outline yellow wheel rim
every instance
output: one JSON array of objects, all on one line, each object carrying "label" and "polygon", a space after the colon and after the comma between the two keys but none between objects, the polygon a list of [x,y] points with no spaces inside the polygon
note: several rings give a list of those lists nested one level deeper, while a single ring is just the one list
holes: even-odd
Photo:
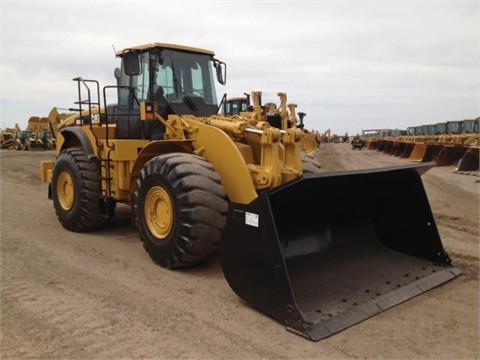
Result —
[{"label": "yellow wheel rim", "polygon": [[72,209],[75,199],[75,187],[74,183],[70,174],[66,172],[61,172],[58,178],[57,185],[57,195],[59,203],[63,210],[67,211]]},{"label": "yellow wheel rim", "polygon": [[154,236],[158,239],[165,239],[169,234],[173,225],[173,207],[171,199],[167,192],[162,188],[157,186],[151,188],[148,192],[145,200],[144,207],[145,218],[149,229]]}]

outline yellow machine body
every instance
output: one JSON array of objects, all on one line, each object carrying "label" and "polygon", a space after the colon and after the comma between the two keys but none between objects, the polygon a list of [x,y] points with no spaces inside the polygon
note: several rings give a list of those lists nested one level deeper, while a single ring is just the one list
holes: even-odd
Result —
[{"label": "yellow machine body", "polygon": [[[117,202],[131,206],[133,223],[148,254],[160,266],[173,269],[200,264],[219,252],[224,275],[232,290],[242,299],[286,326],[288,330],[312,340],[322,339],[452,279],[460,274],[443,248],[420,176],[431,167],[431,163],[399,167],[326,174],[312,157],[305,155],[305,133],[299,128],[287,125],[274,126],[259,116],[257,110],[230,116],[219,115],[212,72],[212,63],[219,83],[225,84],[226,65],[214,57],[211,51],[163,43],[154,43],[125,49],[116,54],[122,59],[121,69],[116,70],[117,85],[104,87],[103,94],[112,89],[116,90],[118,103],[109,105],[105,98],[102,105],[98,81],[75,78],[79,90],[78,107],[72,114],[59,114],[55,107],[47,117],[56,139],[56,159],[40,163],[40,176],[47,184],[57,217],[65,229],[76,232],[92,231],[107,225],[115,213]],[[285,107],[280,119],[287,120]],[[348,202],[356,203],[355,207],[344,206]],[[309,205],[318,204],[316,212]]]}]

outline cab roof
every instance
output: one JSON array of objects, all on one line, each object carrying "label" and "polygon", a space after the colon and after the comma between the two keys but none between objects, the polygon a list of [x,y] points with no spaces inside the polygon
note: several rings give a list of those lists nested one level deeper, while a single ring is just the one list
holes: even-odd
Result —
[{"label": "cab roof", "polygon": [[121,57],[123,54],[133,50],[144,52],[156,48],[162,48],[174,50],[178,50],[187,52],[198,53],[214,56],[214,52],[209,50],[192,47],[174,44],[162,43],[155,42],[153,43],[142,45],[130,47],[116,52],[117,57]]}]

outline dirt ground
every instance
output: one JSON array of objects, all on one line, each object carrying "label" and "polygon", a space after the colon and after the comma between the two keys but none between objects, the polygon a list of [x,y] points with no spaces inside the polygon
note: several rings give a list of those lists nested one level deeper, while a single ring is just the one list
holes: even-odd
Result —
[{"label": "dirt ground", "polygon": [[[453,166],[431,168],[422,177],[443,243],[455,266],[463,271],[460,277],[321,341],[312,342],[285,330],[283,326],[246,305],[232,291],[224,278],[218,258],[201,267],[179,271],[166,270],[154,264],[144,249],[137,234],[132,228],[129,208],[120,205],[116,219],[105,229],[91,233],[76,234],[64,230],[56,219],[52,202],[47,199],[47,185],[39,179],[39,162],[55,158],[54,152],[1,150],[1,344],[1,359],[314,359],[425,359],[479,359],[479,175],[455,174]],[[371,150],[352,150],[348,144],[327,144],[321,146],[316,156],[327,171],[369,168],[410,163],[405,160]]]}]

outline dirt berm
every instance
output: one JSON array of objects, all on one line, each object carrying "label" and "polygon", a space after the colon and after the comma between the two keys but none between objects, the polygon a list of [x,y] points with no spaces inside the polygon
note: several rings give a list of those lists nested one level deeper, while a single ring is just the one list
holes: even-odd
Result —
[{"label": "dirt berm", "polygon": [[[1,359],[266,359],[350,359],[354,358],[423,359],[479,359],[479,172],[472,175],[456,174],[453,166],[431,168],[422,177],[442,241],[455,266],[463,271],[460,277],[321,341],[312,342],[289,332],[281,325],[251,308],[237,297],[226,283],[217,257],[205,265],[180,271],[170,271],[155,265],[144,250],[137,234],[132,228],[130,209],[125,206],[118,207],[118,215],[111,225],[101,231],[78,234],[65,231],[56,219],[52,202],[47,199],[47,186],[39,179],[39,164],[41,160],[53,159],[55,155],[52,151],[37,152],[1,150]],[[316,155],[326,171],[362,169],[405,164],[410,161],[370,150],[352,150],[349,144],[325,144]],[[314,210],[329,204],[304,204]]]}]

